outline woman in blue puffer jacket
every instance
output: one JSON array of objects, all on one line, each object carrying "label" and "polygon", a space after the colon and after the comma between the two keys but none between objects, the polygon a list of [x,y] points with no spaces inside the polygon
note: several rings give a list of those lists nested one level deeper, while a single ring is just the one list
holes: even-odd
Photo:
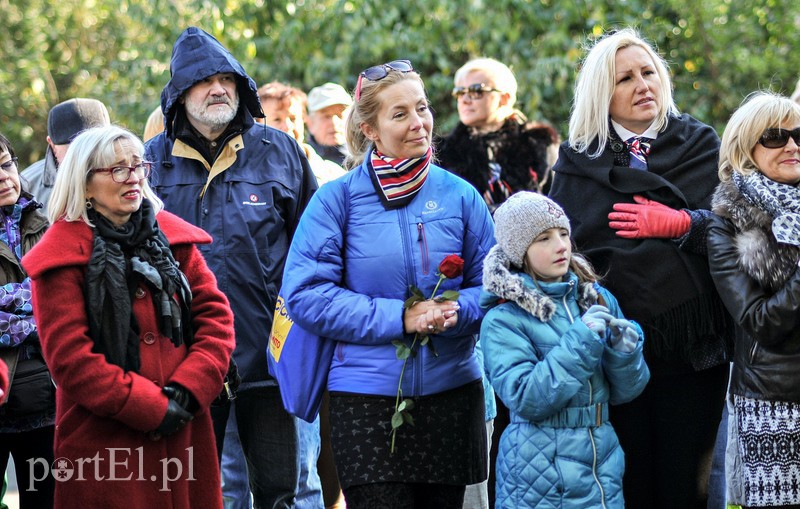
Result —
[{"label": "woman in blue puffer jacket", "polygon": [[622,485],[624,457],[615,432],[608,420],[608,405],[628,402],[642,392],[650,376],[642,354],[643,336],[638,324],[624,319],[615,298],[597,283],[597,277],[586,260],[572,252],[569,221],[561,208],[550,199],[535,193],[520,191],[495,211],[497,245],[485,259],[483,305],[490,307],[481,329],[486,371],[496,393],[511,412],[511,422],[501,437],[497,463],[496,508],[623,508]]},{"label": "woman in blue puffer jacket", "polygon": [[[282,291],[288,315],[301,327],[338,343],[329,371],[331,438],[337,468],[348,508],[461,507],[465,486],[487,479],[487,450],[481,370],[474,353],[474,339],[485,311],[479,306],[483,260],[494,243],[492,219],[482,198],[469,183],[431,163],[431,135],[433,121],[421,79],[405,59],[368,68],[361,73],[347,123],[350,172],[320,188],[302,215],[286,261]],[[440,263],[455,254],[463,260],[463,273],[444,270]],[[409,287],[417,287],[418,303],[404,305],[412,294]],[[398,397],[412,401],[397,411]],[[419,342],[424,336],[430,340],[424,347]]]}]

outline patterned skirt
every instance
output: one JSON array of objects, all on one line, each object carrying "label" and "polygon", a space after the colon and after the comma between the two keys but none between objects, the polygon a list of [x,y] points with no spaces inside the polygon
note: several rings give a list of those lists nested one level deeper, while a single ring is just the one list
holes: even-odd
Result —
[{"label": "patterned skirt", "polygon": [[800,405],[795,403],[758,400],[734,395],[734,406],[737,431],[738,459],[740,482],[743,500],[737,502],[747,506],[777,507],[800,504]]},{"label": "patterned skirt", "polygon": [[410,411],[415,425],[403,424],[397,431],[394,454],[390,452],[391,436],[391,418],[394,412],[395,397],[356,395],[330,392],[330,407],[331,442],[342,488],[358,485],[383,482],[426,483],[458,485],[474,484],[487,479],[487,461],[488,455],[482,382],[478,380],[458,388],[437,394],[413,399],[416,406]]}]

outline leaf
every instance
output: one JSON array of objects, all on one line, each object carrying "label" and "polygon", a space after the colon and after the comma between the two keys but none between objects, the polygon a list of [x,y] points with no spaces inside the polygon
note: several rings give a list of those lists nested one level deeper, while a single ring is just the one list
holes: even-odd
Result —
[{"label": "leaf", "polygon": [[460,295],[458,291],[452,290],[447,290],[441,294],[442,299],[445,300],[453,301],[457,301]]},{"label": "leaf", "polygon": [[404,308],[409,309],[418,302],[426,300],[422,292],[419,288],[414,285],[410,285],[409,290],[411,294],[404,303]]},{"label": "leaf", "polygon": [[[396,357],[401,360],[405,360],[412,354],[412,350],[404,344],[398,341],[396,345]],[[393,344],[395,343],[393,340]]]},{"label": "leaf", "polygon": [[415,406],[413,400],[409,399],[404,399],[398,406],[397,410],[401,412],[408,411],[412,410]]},{"label": "leaf", "polygon": [[423,296],[411,295],[404,303],[404,309],[409,309],[414,306],[417,302],[420,302],[425,300]]},{"label": "leaf", "polygon": [[407,412],[403,412],[402,415],[403,420],[407,423],[413,426],[414,426],[414,422],[413,418],[411,414]]},{"label": "leaf", "polygon": [[392,430],[393,429],[394,430],[398,428],[403,425],[404,420],[402,412],[398,411],[396,411],[393,415],[391,419]]},{"label": "leaf", "polygon": [[423,346],[427,345],[428,344],[430,340],[429,336],[426,335],[421,338],[420,344]]}]

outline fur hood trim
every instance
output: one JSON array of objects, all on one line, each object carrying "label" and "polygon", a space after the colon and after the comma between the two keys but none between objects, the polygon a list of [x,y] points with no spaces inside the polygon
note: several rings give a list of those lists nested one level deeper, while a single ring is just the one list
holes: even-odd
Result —
[{"label": "fur hood trim", "polygon": [[[489,252],[484,260],[483,279],[484,290],[502,299],[513,302],[543,322],[548,322],[553,316],[557,310],[555,301],[538,287],[527,284],[519,271],[511,262],[508,255],[496,244]],[[590,283],[581,283],[575,291],[581,311],[586,310],[598,301],[598,294],[594,284]],[[577,282],[577,277],[570,272],[568,276]]]},{"label": "fur hood trim", "polygon": [[750,203],[740,192],[732,180],[719,183],[712,200],[712,212],[732,222],[736,230],[736,246],[739,258],[738,263],[743,271],[758,282],[761,286],[773,292],[780,288],[796,270],[797,261],[800,256],[800,247],[777,242],[772,232],[772,217],[764,211]]}]

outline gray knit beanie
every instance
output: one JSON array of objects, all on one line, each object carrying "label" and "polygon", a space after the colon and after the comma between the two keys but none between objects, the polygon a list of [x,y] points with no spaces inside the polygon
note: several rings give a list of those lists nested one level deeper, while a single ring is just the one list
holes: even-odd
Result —
[{"label": "gray knit beanie", "polygon": [[536,237],[546,230],[553,228],[563,228],[571,233],[570,223],[563,209],[552,200],[540,194],[528,191],[520,191],[513,195],[497,208],[494,214],[495,228],[495,236],[498,244],[514,265],[521,268],[527,249]]}]

